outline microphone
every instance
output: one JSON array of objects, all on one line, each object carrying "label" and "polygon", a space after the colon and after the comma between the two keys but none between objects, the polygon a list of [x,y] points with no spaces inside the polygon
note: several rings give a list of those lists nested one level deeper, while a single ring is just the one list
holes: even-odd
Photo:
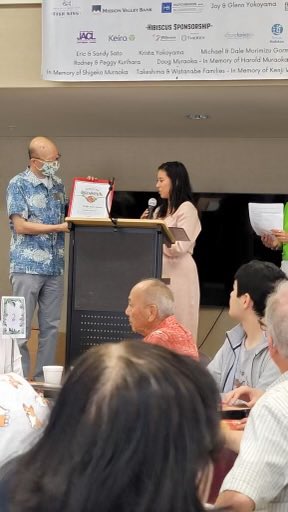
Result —
[{"label": "microphone", "polygon": [[115,182],[115,177],[111,178],[113,179],[109,179],[108,184],[109,182],[109,186],[105,199],[105,204],[107,213],[109,218],[115,226],[116,224],[117,226],[117,219],[112,218],[111,213],[112,203],[109,209],[109,197],[111,193],[113,190]]},{"label": "microphone", "polygon": [[114,177],[108,181],[109,183],[109,193],[111,192],[114,186],[115,182],[115,177]]},{"label": "microphone", "polygon": [[154,198],[150,198],[148,201],[148,219],[152,219],[153,217],[153,213],[157,204],[157,200]]}]

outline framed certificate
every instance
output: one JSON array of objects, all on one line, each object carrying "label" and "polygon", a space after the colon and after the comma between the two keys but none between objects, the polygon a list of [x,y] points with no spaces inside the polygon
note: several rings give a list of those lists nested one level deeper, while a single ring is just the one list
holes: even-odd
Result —
[{"label": "framed certificate", "polygon": [[114,191],[114,181],[98,179],[90,180],[86,178],[76,177],[73,181],[71,197],[69,202],[68,217],[87,218],[108,218],[112,203]]}]

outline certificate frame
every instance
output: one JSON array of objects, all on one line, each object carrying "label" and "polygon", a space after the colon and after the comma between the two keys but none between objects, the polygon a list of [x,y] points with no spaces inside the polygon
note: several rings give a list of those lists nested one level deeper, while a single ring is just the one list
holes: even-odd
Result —
[{"label": "certificate frame", "polygon": [[109,218],[114,194],[114,180],[100,179],[92,179],[81,177],[74,177],[72,185],[72,189],[69,204],[68,213],[68,217],[73,217],[86,219],[93,218],[103,218],[101,219]]}]

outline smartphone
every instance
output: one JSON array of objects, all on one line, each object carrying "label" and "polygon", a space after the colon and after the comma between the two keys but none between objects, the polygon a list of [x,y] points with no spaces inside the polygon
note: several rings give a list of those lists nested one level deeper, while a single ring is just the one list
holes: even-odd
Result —
[{"label": "smartphone", "polygon": [[236,408],[238,409],[223,410],[221,411],[221,415],[222,419],[240,420],[249,416],[250,410],[249,408]]}]

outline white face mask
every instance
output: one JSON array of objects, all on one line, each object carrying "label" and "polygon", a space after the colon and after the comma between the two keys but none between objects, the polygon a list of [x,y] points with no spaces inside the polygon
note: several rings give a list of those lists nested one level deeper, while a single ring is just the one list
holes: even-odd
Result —
[{"label": "white face mask", "polygon": [[41,170],[43,174],[44,175],[48,177],[53,177],[59,169],[60,168],[60,164],[58,160],[56,160],[52,162],[45,162]]}]

